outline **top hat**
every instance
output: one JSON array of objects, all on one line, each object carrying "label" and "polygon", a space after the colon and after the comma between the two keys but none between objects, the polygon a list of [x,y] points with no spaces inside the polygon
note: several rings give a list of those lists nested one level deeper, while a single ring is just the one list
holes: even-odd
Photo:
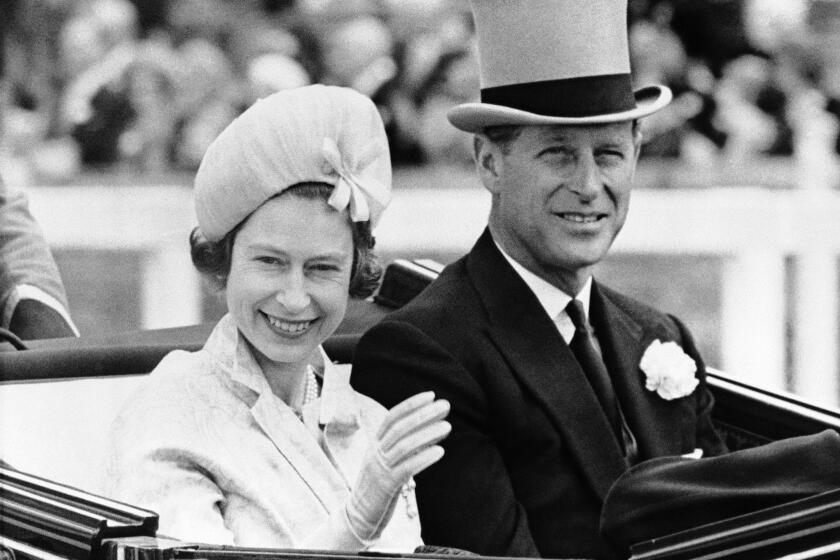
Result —
[{"label": "top hat", "polygon": [[455,127],[468,132],[478,132],[487,126],[556,124],[575,125],[598,124],[632,120],[651,114],[668,104],[672,97],[670,90],[663,85],[653,85],[632,91],[627,33],[627,0],[471,0],[478,46],[481,90],[481,102],[461,104],[448,111],[447,117]]}]

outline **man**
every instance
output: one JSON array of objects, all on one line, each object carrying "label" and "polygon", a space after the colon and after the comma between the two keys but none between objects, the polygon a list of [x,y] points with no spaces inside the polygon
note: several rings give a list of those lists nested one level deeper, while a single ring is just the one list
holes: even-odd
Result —
[{"label": "man", "polygon": [[416,391],[432,389],[451,404],[452,434],[443,442],[445,458],[416,479],[424,541],[490,555],[610,558],[618,555],[598,534],[600,509],[611,484],[633,464],[652,457],[719,454],[726,450],[711,424],[712,397],[707,390],[703,363],[687,330],[680,322],[593,281],[592,268],[604,257],[625,220],[642,137],[636,120],[664,107],[672,96],[663,85],[631,91],[626,34],[626,3],[614,1],[480,0],[473,1],[481,68],[482,102],[457,106],[448,115],[455,127],[474,134],[477,174],[493,199],[487,229],[468,255],[449,266],[419,297],[370,330],[359,343],[354,360],[353,385],[390,407]]},{"label": "man", "polygon": [[[79,335],[67,311],[66,296],[59,272],[49,248],[37,224],[29,211],[26,196],[22,193],[8,189],[0,176],[0,328],[12,333],[11,337],[25,339],[50,338]],[[0,22],[0,134],[3,129],[2,118],[7,109],[9,89],[5,71],[6,54],[4,48],[18,10],[23,9],[22,2],[15,0],[0,0],[0,13],[4,14]],[[0,342],[11,336],[4,332]]]},{"label": "man", "polygon": [[79,336],[67,309],[66,297],[60,275],[50,250],[28,208],[27,200],[23,193],[8,189],[0,179],[0,327],[9,331],[22,340]]}]

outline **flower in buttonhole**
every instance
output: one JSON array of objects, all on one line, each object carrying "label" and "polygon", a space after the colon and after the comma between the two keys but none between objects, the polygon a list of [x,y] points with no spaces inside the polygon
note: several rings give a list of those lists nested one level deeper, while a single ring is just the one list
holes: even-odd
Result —
[{"label": "flower in buttonhole", "polygon": [[646,375],[646,389],[654,391],[665,400],[672,400],[686,396],[692,393],[699,382],[695,375],[697,368],[696,362],[682,350],[680,346],[673,341],[663,342],[657,339],[651,343],[644,353],[639,366]]}]

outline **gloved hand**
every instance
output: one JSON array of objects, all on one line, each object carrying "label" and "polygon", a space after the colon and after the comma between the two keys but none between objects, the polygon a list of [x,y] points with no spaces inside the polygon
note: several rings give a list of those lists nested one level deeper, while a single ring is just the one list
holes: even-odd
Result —
[{"label": "gloved hand", "polygon": [[451,425],[444,420],[450,408],[447,400],[434,400],[434,392],[424,392],[411,397],[392,408],[386,415],[364,459],[356,482],[346,505],[346,511],[350,527],[358,538],[364,541],[370,541],[378,538],[390,519],[394,506],[402,488],[411,477],[437,461],[443,456],[443,449],[437,443],[449,434]]}]

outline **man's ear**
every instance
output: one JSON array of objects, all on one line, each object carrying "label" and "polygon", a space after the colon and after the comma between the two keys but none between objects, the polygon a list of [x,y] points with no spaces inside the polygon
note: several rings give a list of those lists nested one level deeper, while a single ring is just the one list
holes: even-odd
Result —
[{"label": "man's ear", "polygon": [[488,140],[485,136],[479,134],[474,137],[474,154],[476,166],[479,176],[485,188],[492,193],[496,193],[498,189],[499,177],[501,171],[500,166],[503,165],[502,156],[502,152],[496,144]]},{"label": "man's ear", "polygon": [[643,141],[643,136],[639,122],[634,123],[633,130],[634,154],[635,161],[638,161]]}]

